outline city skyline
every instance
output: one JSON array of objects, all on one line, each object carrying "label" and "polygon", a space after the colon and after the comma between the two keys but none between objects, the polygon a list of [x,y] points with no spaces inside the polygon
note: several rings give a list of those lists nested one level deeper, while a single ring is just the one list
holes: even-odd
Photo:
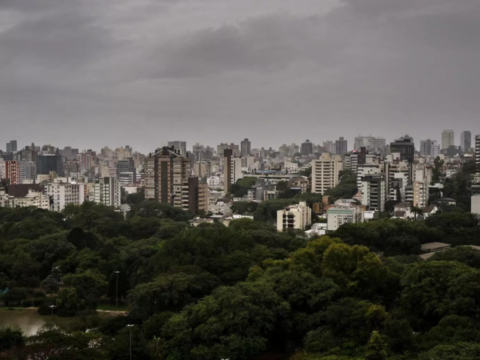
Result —
[{"label": "city skyline", "polygon": [[[60,149],[67,147],[75,148],[81,151],[93,150],[98,152],[103,148],[107,148],[114,149],[129,146],[140,153],[147,154],[153,151],[152,149],[160,148],[164,146],[170,146],[174,143],[185,142],[187,151],[192,151],[193,146],[197,144],[205,146],[210,146],[215,149],[217,145],[224,143],[229,144],[234,144],[240,146],[245,137],[235,137],[229,136],[227,141],[223,137],[215,142],[211,143],[203,142],[197,139],[192,141],[185,140],[186,136],[180,140],[172,141],[171,139],[177,137],[172,137],[164,142],[155,144],[142,143],[136,146],[131,143],[104,144],[97,147],[91,147],[81,146],[82,142],[78,141],[73,143],[47,143],[37,142],[35,138],[33,142],[37,146],[51,145]],[[385,139],[387,145],[407,135],[414,138],[415,150],[420,152],[421,148],[421,143],[426,140],[431,140],[441,144],[442,140],[442,130],[440,130],[437,137],[430,135],[421,138],[413,136],[411,132],[403,132],[402,134],[392,138],[385,137],[380,134],[358,134],[351,138],[346,138],[348,151],[354,150],[355,138],[360,137],[371,137]],[[302,143],[308,140],[315,145],[322,146],[325,141],[333,141],[333,145],[343,135],[338,135],[337,137],[313,140],[309,138],[301,139],[296,136],[284,142],[280,142],[273,145],[266,144],[260,140],[258,141],[252,140],[255,138],[250,135],[248,139],[251,143],[251,149],[256,149],[267,148],[277,149],[284,145],[298,144],[300,147]],[[13,137],[4,137],[10,140],[3,140],[2,134],[0,134],[0,150],[6,151],[6,144],[13,140],[17,142],[18,151],[31,145],[32,141],[23,142]],[[461,146],[461,133],[468,130],[458,130],[454,129],[454,145],[457,147]],[[477,133],[471,131],[473,140],[476,135],[480,135],[480,131]],[[471,142],[472,148],[474,147],[473,141]]]},{"label": "city skyline", "polygon": [[239,141],[247,136],[255,144],[276,147],[290,141],[293,128],[296,142],[346,138],[350,143],[358,133],[374,133],[392,140],[407,132],[413,136],[418,147],[420,139],[430,138],[434,127],[437,141],[442,130],[454,127],[457,135],[465,129],[480,134],[480,104],[477,99],[480,88],[480,74],[478,70],[480,38],[471,35],[480,33],[480,2],[465,0],[394,1],[390,0],[353,1],[271,0],[263,1],[205,0],[199,5],[190,1],[121,0],[108,4],[90,0],[67,2],[63,0],[5,0],[0,7],[0,15],[5,21],[0,29],[1,62],[0,68],[1,144],[14,137],[22,145],[31,141],[88,148],[99,148],[106,144],[129,144],[143,152],[174,139],[211,144],[221,141]]}]

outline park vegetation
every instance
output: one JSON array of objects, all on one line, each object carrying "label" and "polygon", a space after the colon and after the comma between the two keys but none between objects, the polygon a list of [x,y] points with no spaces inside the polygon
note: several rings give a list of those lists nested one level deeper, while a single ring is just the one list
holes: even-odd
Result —
[{"label": "park vegetation", "polygon": [[[243,219],[234,221],[227,227],[219,223],[188,226],[192,215],[164,204],[149,200],[136,202],[126,218],[107,207],[87,202],[80,206],[68,206],[62,214],[30,208],[0,209],[0,280],[1,302],[8,307],[38,307],[39,314],[50,315],[53,307],[56,316],[75,318],[74,324],[68,328],[47,325],[34,336],[25,336],[16,328],[0,328],[0,359],[81,360],[85,359],[116,360],[129,359],[130,345],[133,359],[172,360],[269,359],[317,360],[467,360],[480,358],[480,251],[464,245],[480,245],[480,230],[477,218],[459,209],[434,215],[423,222],[385,219],[363,224],[346,225],[328,236],[309,240],[296,233],[277,233],[272,223],[276,207],[289,203],[290,199],[279,199],[244,210],[254,214],[255,220]],[[438,240],[455,246],[425,261],[418,258],[421,244]],[[128,312],[118,316],[106,316],[95,312],[102,303],[115,304],[117,293],[122,307],[127,306]],[[301,199],[310,202],[319,201],[308,194]]]}]

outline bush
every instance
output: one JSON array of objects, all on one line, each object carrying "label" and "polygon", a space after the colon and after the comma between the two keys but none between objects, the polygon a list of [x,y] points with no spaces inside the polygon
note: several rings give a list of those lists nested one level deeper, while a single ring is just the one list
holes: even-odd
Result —
[{"label": "bush", "polygon": [[46,297],[38,297],[40,298],[36,298],[24,299],[21,304],[22,307],[39,307],[43,305],[46,299],[44,298]]},{"label": "bush", "polygon": [[22,301],[27,297],[27,290],[23,288],[14,288],[6,293],[6,294],[2,296],[2,300],[3,300],[6,306],[16,306],[21,305]]}]

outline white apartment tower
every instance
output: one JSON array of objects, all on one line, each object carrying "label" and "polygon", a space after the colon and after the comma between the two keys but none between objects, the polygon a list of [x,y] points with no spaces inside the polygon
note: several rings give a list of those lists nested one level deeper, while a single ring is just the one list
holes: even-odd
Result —
[{"label": "white apartment tower", "polygon": [[328,190],[338,185],[339,181],[339,174],[343,167],[342,157],[339,155],[331,155],[327,153],[323,153],[319,160],[312,160],[312,193],[324,194]]},{"label": "white apartment tower", "polygon": [[52,211],[60,212],[64,210],[66,206],[70,204],[79,205],[83,204],[85,200],[86,194],[86,188],[85,184],[81,183],[72,183],[57,182],[53,183],[46,185],[45,191],[48,196],[52,199],[51,208]]},{"label": "white apartment tower", "polygon": [[115,208],[121,206],[121,184],[115,178],[109,177],[105,177],[97,180],[94,185],[94,202]]},{"label": "white apartment tower", "polygon": [[296,229],[305,230],[306,226],[311,225],[311,210],[308,206],[306,202],[301,202],[297,205],[292,205],[285,208],[277,212],[277,232],[283,232],[287,231],[291,229]]}]

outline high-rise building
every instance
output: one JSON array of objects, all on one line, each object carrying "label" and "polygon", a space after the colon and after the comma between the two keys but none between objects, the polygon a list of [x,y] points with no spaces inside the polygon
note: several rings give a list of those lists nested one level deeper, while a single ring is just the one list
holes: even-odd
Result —
[{"label": "high-rise building", "polygon": [[440,154],[440,143],[439,145],[437,141],[432,141],[431,154],[431,156],[435,158],[439,156]]},{"label": "high-rise building", "polygon": [[330,155],[329,153],[325,153],[321,155],[320,160],[312,160],[312,193],[324,194],[328,190],[335,187],[339,182],[339,173],[343,168],[343,164],[341,156],[337,155]]},{"label": "high-rise building", "polygon": [[120,182],[116,179],[111,177],[105,177],[97,180],[94,185],[94,202],[100,204],[107,206],[116,208],[121,205],[121,186]]},{"label": "high-rise building", "polygon": [[475,137],[475,153],[476,169],[476,173],[479,174],[480,174],[480,134]]},{"label": "high-rise building", "polygon": [[461,140],[460,144],[462,151],[467,151],[471,149],[472,145],[472,135],[470,131],[463,131],[461,134]]},{"label": "high-rise building", "polygon": [[336,143],[332,141],[328,140],[323,142],[323,146],[328,153],[334,154],[336,151]]},{"label": "high-rise building", "polygon": [[302,156],[307,156],[313,154],[313,145],[308,139],[303,143],[301,145],[301,150],[300,152]]},{"label": "high-rise building", "polygon": [[369,210],[379,211],[381,212],[385,211],[386,187],[385,175],[376,174],[378,175],[370,175],[362,177],[361,180],[362,205],[367,206]]},{"label": "high-rise building", "polygon": [[56,172],[60,176],[64,176],[63,167],[63,163],[61,154],[57,151],[56,153],[49,153],[39,154],[36,161],[37,169],[37,174],[48,175],[52,172]]},{"label": "high-rise building", "polygon": [[5,178],[9,180],[9,185],[14,185],[21,184],[20,173],[20,162],[16,161],[6,161],[5,164]]},{"label": "high-rise building", "polygon": [[400,159],[401,161],[405,160],[413,163],[415,152],[415,147],[414,142],[412,137],[406,135],[401,138],[396,140],[390,144],[390,151],[392,154],[396,153],[400,153]]},{"label": "high-rise building", "polygon": [[241,155],[242,157],[247,156],[251,154],[251,142],[246,137],[241,143]]},{"label": "high-rise building", "polygon": [[358,151],[359,150],[363,147],[365,147],[367,151],[372,152],[383,153],[385,152],[386,142],[385,138],[378,138],[370,136],[359,136],[355,138],[354,149]]},{"label": "high-rise building", "polygon": [[12,140],[6,144],[6,151],[9,153],[13,153],[17,152],[17,142],[16,140]]},{"label": "high-rise building", "polygon": [[145,160],[145,197],[148,199],[154,199],[160,202],[169,204],[178,208],[195,213],[201,210],[208,211],[208,187],[204,184],[200,183],[198,177],[190,176],[191,172],[191,163],[188,156],[182,156],[179,151],[172,147],[163,147],[162,149],[158,149],[154,154],[150,154]]},{"label": "high-rise building", "polygon": [[224,189],[226,193],[231,193],[231,186],[236,183],[238,179],[242,178],[242,165],[241,158],[233,157],[233,149],[225,149],[224,152],[223,164],[224,180]]},{"label": "high-rise building", "polygon": [[296,229],[305,230],[308,225],[311,225],[311,209],[306,202],[301,202],[297,205],[291,205],[281,210],[277,211],[277,232],[285,232],[291,229]]},{"label": "high-rise building", "polygon": [[224,156],[224,151],[227,149],[231,149],[232,151],[232,156],[239,156],[240,154],[240,150],[239,145],[236,145],[232,143],[230,144],[226,143],[222,143],[217,146],[217,156],[222,157],[220,156]]},{"label": "high-rise building", "polygon": [[346,154],[348,150],[348,147],[347,140],[346,140],[342,137],[340,137],[338,141],[337,139],[335,144],[336,150],[336,154],[342,156]]},{"label": "high-rise building", "polygon": [[145,176],[146,198],[156,199],[157,201],[170,204],[173,206],[181,204],[182,186],[188,186],[188,178],[190,174],[190,159],[180,154],[180,150],[178,150],[173,147],[163,147],[162,149],[158,149],[156,153],[149,156],[146,160]]},{"label": "high-rise building", "polygon": [[76,160],[79,153],[79,151],[78,149],[74,149],[68,146],[62,150],[62,155],[67,161],[71,161]]},{"label": "high-rise building", "polygon": [[133,178],[133,183],[136,182],[136,169],[135,167],[133,158],[128,158],[126,159],[117,161],[116,167],[117,171],[117,178],[119,178],[122,173],[131,173]]},{"label": "high-rise building", "polygon": [[452,130],[444,130],[442,133],[442,150],[446,150],[447,149],[451,146],[455,146],[454,131]]},{"label": "high-rise building", "polygon": [[420,155],[423,156],[431,156],[432,154],[432,140],[428,139],[426,140],[422,140],[420,146]]},{"label": "high-rise building", "polygon": [[36,179],[37,172],[36,169],[36,163],[32,161],[20,161],[20,180],[22,184],[25,181],[32,181]]},{"label": "high-rise building", "polygon": [[173,147],[177,150],[178,150],[180,155],[185,156],[186,156],[187,152],[187,143],[184,141],[172,141],[167,143],[169,147]]}]

